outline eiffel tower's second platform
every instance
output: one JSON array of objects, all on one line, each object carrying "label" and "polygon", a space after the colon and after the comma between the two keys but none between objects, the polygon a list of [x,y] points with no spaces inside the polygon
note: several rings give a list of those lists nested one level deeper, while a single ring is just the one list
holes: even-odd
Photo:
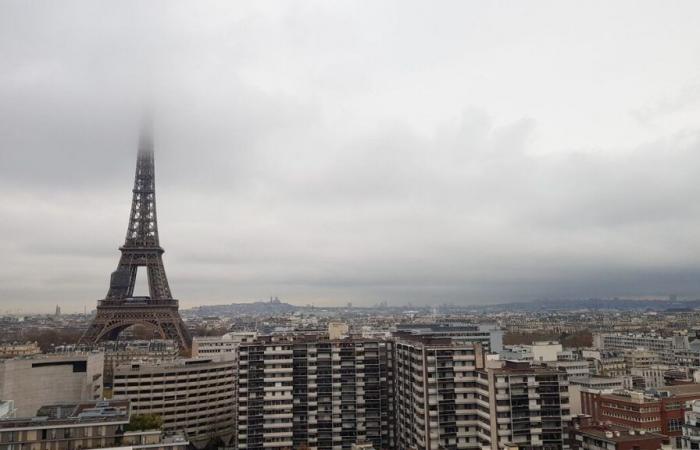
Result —
[{"label": "eiffel tower's second platform", "polygon": [[[132,325],[141,325],[151,329],[163,339],[171,339],[178,343],[181,351],[186,354],[190,352],[191,338],[178,311],[178,301],[172,298],[162,259],[163,250],[159,243],[158,227],[156,210],[154,154],[152,137],[149,130],[145,130],[140,137],[131,209],[124,246],[120,247],[121,255],[117,268],[111,275],[109,289],[104,300],[98,301],[97,314],[79,341],[83,344],[93,344],[106,340],[116,340],[121,332]],[[148,282],[149,296],[134,296],[138,269],[146,270]]]}]

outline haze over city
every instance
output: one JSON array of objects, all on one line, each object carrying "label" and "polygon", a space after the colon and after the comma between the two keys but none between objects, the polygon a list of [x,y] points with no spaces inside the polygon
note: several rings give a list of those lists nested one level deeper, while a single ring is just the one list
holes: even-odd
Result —
[{"label": "haze over city", "polygon": [[2,2],[0,11],[0,309],[45,313],[59,303],[65,312],[89,310],[104,296],[126,231],[138,135],[145,110],[153,117],[160,235],[172,290],[182,307],[277,297],[294,304],[473,304],[533,300],[549,298],[700,296],[700,182],[700,136],[697,118],[700,111],[700,4],[693,2],[439,2],[197,2]]}]

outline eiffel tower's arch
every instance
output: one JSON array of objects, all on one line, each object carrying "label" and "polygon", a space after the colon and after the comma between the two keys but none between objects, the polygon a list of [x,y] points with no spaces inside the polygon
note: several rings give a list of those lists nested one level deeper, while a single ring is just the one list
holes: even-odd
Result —
[{"label": "eiffel tower's arch", "polygon": [[[117,268],[111,275],[109,288],[105,299],[98,301],[97,314],[81,338],[80,343],[92,344],[105,340],[115,340],[124,329],[137,324],[145,325],[154,329],[164,338],[175,340],[183,353],[190,353],[191,338],[179,314],[177,300],[173,298],[165,272],[162,257],[164,251],[159,242],[156,208],[154,154],[153,142],[150,130],[143,129],[139,144],[130,216],[124,245],[120,247],[121,255]],[[146,269],[147,273],[149,295],[140,297],[133,296],[138,268]]]}]

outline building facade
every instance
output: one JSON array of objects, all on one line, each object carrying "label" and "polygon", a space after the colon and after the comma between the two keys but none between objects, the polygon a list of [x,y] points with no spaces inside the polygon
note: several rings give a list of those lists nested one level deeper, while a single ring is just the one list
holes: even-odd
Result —
[{"label": "building facade", "polygon": [[465,344],[470,343],[476,343],[480,344],[483,350],[488,353],[500,353],[503,349],[503,330],[493,325],[485,324],[476,324],[456,323],[446,322],[448,323],[428,324],[411,324],[397,325],[396,330],[393,334],[397,337],[423,336],[435,338],[448,338]]},{"label": "building facade", "polygon": [[590,392],[581,392],[583,413],[591,416],[594,420],[607,422],[638,431],[651,432],[656,432],[669,437],[674,448],[680,448],[683,423],[684,423],[686,403],[690,401],[700,399],[700,385],[695,384],[668,386],[652,395],[641,392],[627,391],[617,391],[611,394]]},{"label": "building facade", "polygon": [[137,363],[117,366],[114,370],[113,398],[131,401],[132,414],[152,414],[160,416],[163,421],[163,430],[167,432],[182,432],[194,446],[202,446],[211,441],[219,439],[225,444],[229,443],[234,433],[236,404],[235,364],[230,361],[214,361],[210,359],[181,359],[159,363]]},{"label": "building facade", "polygon": [[128,402],[101,402],[83,403],[72,406],[70,414],[65,417],[52,418],[47,416],[0,421],[0,450],[76,450],[96,448],[131,448],[137,450],[186,450],[188,442],[174,436],[164,439],[160,430],[125,431],[130,419]]},{"label": "building facade", "polygon": [[19,356],[26,356],[40,354],[41,350],[36,342],[27,342],[23,343],[4,343],[0,344],[0,358],[13,358]]},{"label": "building facade", "polygon": [[210,337],[197,337],[193,338],[192,347],[192,357],[201,357],[217,359],[234,359],[236,355],[236,351],[239,344],[243,342],[253,342],[256,338],[258,333],[252,332],[231,332],[222,336]]},{"label": "building facade", "polygon": [[502,367],[487,369],[491,417],[491,446],[493,450],[516,446],[521,449],[535,450],[564,449],[569,447],[568,431],[571,419],[568,388],[568,376],[564,371],[540,366],[534,366],[527,362],[506,361]]},{"label": "building facade", "polygon": [[443,337],[419,336],[399,338],[395,343],[396,365],[396,413],[398,448],[422,450],[433,449],[475,449],[490,445],[491,427],[490,421],[487,376],[478,370],[483,369],[482,347],[478,344],[464,343]]},{"label": "building facade", "polygon": [[394,448],[395,438],[393,400],[393,345],[392,341],[355,338],[332,340],[319,336],[296,336],[275,335],[259,337],[255,342],[242,343],[238,348],[239,385],[238,396],[238,430],[237,443],[239,449],[259,449],[268,448],[291,449],[305,445],[312,449],[350,449],[355,443],[370,443],[378,449]]},{"label": "building facade", "polygon": [[17,417],[30,417],[35,415],[40,407],[45,404],[65,401],[74,402],[102,399],[102,379],[104,356],[102,352],[39,355],[0,360],[0,399],[14,401],[15,413]]},{"label": "building facade", "polygon": [[572,450],[655,450],[670,449],[667,437],[657,433],[639,432],[621,427],[597,425],[589,425],[572,430]]}]

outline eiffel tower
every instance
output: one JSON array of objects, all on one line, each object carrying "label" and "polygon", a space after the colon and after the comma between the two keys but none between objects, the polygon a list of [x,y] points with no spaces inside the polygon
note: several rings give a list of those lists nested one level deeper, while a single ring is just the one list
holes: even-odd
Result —
[{"label": "eiffel tower", "polygon": [[[149,129],[145,127],[140,136],[131,210],[125,243],[120,249],[121,256],[116,270],[112,273],[108,292],[106,298],[98,301],[96,316],[79,341],[83,344],[92,344],[107,340],[115,340],[123,330],[133,325],[143,325],[155,331],[162,338],[176,341],[182,353],[190,353],[191,338],[178,312],[178,300],[173,299],[164,268],[162,258],[164,251],[159,242],[156,211],[153,140]],[[137,271],[140,267],[146,269],[150,296],[134,296]]]}]

